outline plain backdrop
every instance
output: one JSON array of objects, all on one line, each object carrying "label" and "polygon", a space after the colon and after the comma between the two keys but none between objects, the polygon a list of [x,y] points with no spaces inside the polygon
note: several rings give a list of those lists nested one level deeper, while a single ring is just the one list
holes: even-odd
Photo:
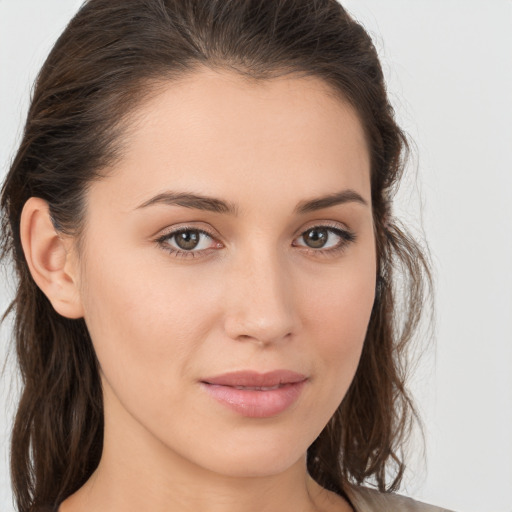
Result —
[{"label": "plain backdrop", "polygon": [[[389,87],[389,93],[399,121],[415,143],[408,176],[397,198],[397,212],[418,231],[424,228],[433,260],[436,283],[436,345],[428,347],[411,383],[425,424],[426,451],[424,458],[418,438],[412,446],[412,461],[402,493],[461,512],[512,512],[512,124],[512,4],[511,0],[349,0],[342,3],[370,32],[379,51]],[[19,140],[33,80],[48,51],[81,2],[74,0],[0,0],[0,176],[4,176]],[[7,465],[9,428],[16,396],[11,364],[0,382],[0,511],[13,511]],[[8,325],[2,326],[0,358],[4,361],[9,335]],[[4,310],[11,292],[5,283],[0,283],[0,305]]]}]

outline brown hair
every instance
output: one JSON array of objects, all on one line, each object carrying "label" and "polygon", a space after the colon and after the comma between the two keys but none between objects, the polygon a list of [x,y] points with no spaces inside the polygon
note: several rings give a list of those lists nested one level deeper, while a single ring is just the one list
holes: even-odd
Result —
[{"label": "brown hair", "polygon": [[[99,462],[102,450],[103,408],[98,365],[84,319],[71,320],[58,315],[31,277],[21,247],[19,226],[22,207],[31,195],[46,199],[56,229],[79,237],[84,216],[84,194],[91,180],[101,179],[101,171],[122,156],[122,135],[130,115],[155,88],[155,84],[176,80],[200,66],[233,70],[250,80],[264,80],[291,73],[320,78],[355,108],[365,128],[371,153],[372,202],[378,257],[376,297],[357,373],[345,397],[331,420],[308,450],[308,471],[320,484],[343,495],[346,482],[373,482],[381,491],[397,489],[404,472],[403,447],[415,413],[405,386],[407,348],[420,316],[430,275],[423,249],[395,222],[390,205],[402,173],[407,141],[397,124],[387,97],[382,70],[372,41],[362,26],[353,20],[336,0],[87,0],[58,39],[37,78],[23,137],[2,189],[2,256],[14,259],[18,281],[16,296],[6,314],[13,313],[17,355],[23,386],[12,435],[11,466],[13,487],[19,512],[26,512],[37,507],[58,504],[84,484]],[[402,278],[400,290],[394,285],[397,270]]]}]

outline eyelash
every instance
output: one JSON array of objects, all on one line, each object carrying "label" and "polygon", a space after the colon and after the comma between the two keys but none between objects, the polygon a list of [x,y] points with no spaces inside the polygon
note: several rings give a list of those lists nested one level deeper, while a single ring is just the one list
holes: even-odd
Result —
[{"label": "eyelash", "polygon": [[[301,233],[298,238],[302,237],[310,231],[317,229],[326,229],[329,233],[337,236],[341,239],[337,246],[331,248],[325,249],[320,248],[316,249],[301,245],[300,246],[294,245],[296,247],[300,247],[305,251],[316,255],[327,256],[335,256],[342,253],[346,249],[349,244],[353,243],[356,239],[355,233],[344,229],[326,224],[321,224],[310,227]],[[207,256],[211,251],[217,249],[211,248],[200,250],[189,250],[189,251],[171,248],[169,245],[169,241],[179,234],[193,231],[206,236],[214,241],[215,237],[212,234],[205,230],[190,226],[191,227],[184,226],[169,232],[159,237],[156,241],[163,249],[174,257],[179,258],[193,258]]]}]

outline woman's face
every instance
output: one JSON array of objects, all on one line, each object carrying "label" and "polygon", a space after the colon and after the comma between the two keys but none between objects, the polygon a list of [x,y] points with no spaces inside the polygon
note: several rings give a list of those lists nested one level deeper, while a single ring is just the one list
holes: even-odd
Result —
[{"label": "woman's face", "polygon": [[201,70],[179,83],[171,84],[142,106],[130,128],[124,156],[102,180],[93,182],[87,196],[87,219],[78,280],[84,315],[100,364],[105,396],[105,449],[142,457],[158,446],[158,456],[227,475],[252,476],[279,473],[300,460],[341,402],[356,371],[374,299],[376,260],[371,206],[369,156],[362,128],[352,108],[331,96],[322,81],[312,78],[280,78],[255,85],[232,73]]}]

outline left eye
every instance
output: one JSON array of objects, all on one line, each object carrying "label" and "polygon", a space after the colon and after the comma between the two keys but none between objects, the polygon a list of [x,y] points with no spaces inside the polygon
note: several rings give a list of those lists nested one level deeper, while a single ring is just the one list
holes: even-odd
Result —
[{"label": "left eye", "polygon": [[346,231],[336,228],[324,226],[317,226],[305,231],[297,240],[302,240],[304,243],[298,243],[297,245],[310,248],[311,249],[322,249],[322,250],[338,248],[348,242],[353,241],[353,235]]}]

